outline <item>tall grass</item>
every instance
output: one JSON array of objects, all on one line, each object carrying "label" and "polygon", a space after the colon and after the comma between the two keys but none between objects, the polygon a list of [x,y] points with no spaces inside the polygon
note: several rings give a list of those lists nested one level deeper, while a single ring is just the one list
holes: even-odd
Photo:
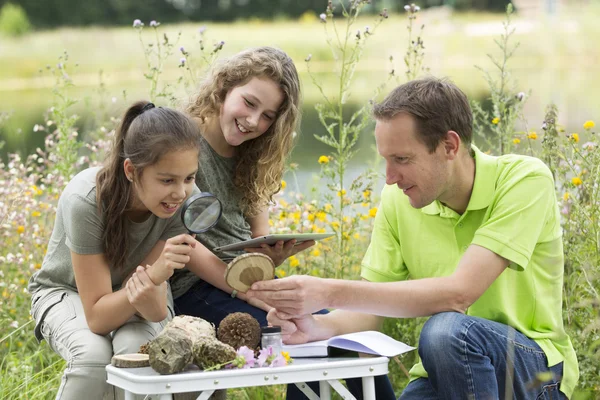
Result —
[{"label": "tall grass", "polygon": [[[40,267],[52,228],[59,193],[73,173],[101,161],[111,134],[118,122],[107,84],[121,85],[132,76],[139,76],[147,94],[166,104],[173,103],[193,89],[193,81],[212,59],[220,40],[225,40],[224,53],[232,53],[250,44],[278,44],[296,60],[311,102],[323,104],[318,109],[323,126],[318,135],[330,150],[314,156],[314,165],[321,171],[309,191],[300,191],[293,173],[312,166],[289,165],[291,170],[269,218],[273,230],[315,231],[336,230],[337,236],[289,259],[276,273],[281,276],[299,273],[359,280],[361,258],[367,247],[378,201],[376,186],[382,185],[375,172],[369,172],[369,164],[377,171],[376,157],[365,162],[365,174],[352,182],[346,177],[346,166],[356,150],[357,138],[369,132],[367,101],[394,84],[419,75],[426,66],[435,74],[448,65],[477,64],[494,76],[485,52],[507,60],[505,72],[524,67],[541,69],[570,61],[554,57],[559,52],[575,55],[584,63],[600,55],[595,41],[600,29],[590,16],[579,17],[581,31],[561,33],[546,27],[518,37],[522,46],[506,59],[508,47],[495,48],[489,36],[470,35],[459,28],[470,16],[436,22],[433,14],[415,19],[428,24],[422,33],[417,24],[411,34],[424,40],[415,46],[417,57],[407,55],[405,26],[416,20],[405,18],[416,15],[414,8],[407,15],[384,18],[375,32],[373,19],[359,16],[361,0],[355,9],[347,9],[346,18],[323,23],[316,19],[298,24],[249,21],[228,25],[215,25],[202,35],[191,25],[159,28],[182,30],[176,45],[160,55],[146,52],[149,44],[165,40],[157,31],[125,29],[61,30],[30,35],[0,47],[0,81],[53,87],[53,97],[45,114],[34,128],[36,134],[46,136],[45,146],[26,158],[13,153],[0,164],[0,327],[0,399],[53,399],[65,362],[33,337],[33,325],[29,312],[30,296],[26,289],[29,277]],[[587,115],[567,128],[561,125],[561,106],[541,106],[552,101],[545,88],[534,87],[532,93],[515,79],[515,86],[502,85],[483,90],[493,94],[486,105],[478,108],[478,129],[499,146],[480,144],[485,150],[517,152],[539,156],[553,168],[557,183],[557,197],[562,209],[566,259],[564,320],[580,358],[581,372],[580,390],[593,398],[600,396],[599,318],[600,212],[600,150],[594,119],[598,120],[598,98],[578,105]],[[422,320],[389,321],[385,321],[384,332],[406,342],[416,345]],[[230,391],[235,399],[281,398],[285,390],[280,386]],[[75,128],[77,112],[74,101],[84,99],[78,104],[94,116],[81,133]],[[398,394],[407,382],[402,365],[390,363],[391,378]],[[523,121],[522,107],[538,107],[536,120]],[[337,71],[338,79],[321,80],[323,71]],[[365,79],[360,71],[375,71],[380,77]],[[416,355],[410,353],[401,362],[409,368]],[[0,115],[0,125],[10,123],[10,114]],[[513,102],[520,92],[527,94],[524,103]],[[366,107],[350,110],[347,105],[359,102]],[[146,80],[137,68],[148,65]],[[131,94],[126,90],[119,93],[127,102]],[[247,42],[249,24],[252,28],[252,43]],[[439,33],[450,27],[456,35]],[[126,51],[117,55],[113,50],[117,46]],[[87,138],[84,145],[77,139],[80,135]],[[405,67],[396,62],[409,59]],[[89,57],[73,56],[84,51]],[[97,70],[99,63],[104,67],[101,75]]]}]

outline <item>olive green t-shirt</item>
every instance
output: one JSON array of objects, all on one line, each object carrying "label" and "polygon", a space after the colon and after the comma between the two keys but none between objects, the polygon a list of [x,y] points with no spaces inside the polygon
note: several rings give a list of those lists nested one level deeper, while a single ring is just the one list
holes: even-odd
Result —
[{"label": "olive green t-shirt", "polygon": [[[396,185],[383,188],[381,203],[376,217],[370,245],[363,260],[361,276],[368,281],[386,282],[452,275],[468,245],[474,244],[488,249],[510,261],[509,266],[465,313],[511,326],[535,341],[546,354],[549,367],[564,361],[564,372],[560,388],[569,398],[573,393],[579,374],[577,358],[570,339],[564,330],[562,316],[562,298],[564,262],[560,217],[552,174],[543,162],[535,158],[517,155],[489,156],[474,148],[476,167],[474,187],[466,212],[461,215],[436,201],[420,209],[413,208],[407,198]],[[410,370],[412,379],[428,376],[419,362]]]},{"label": "olive green t-shirt", "polygon": [[[105,225],[103,216],[98,211],[96,199],[96,176],[100,169],[96,167],[87,169],[77,174],[66,186],[58,201],[55,223],[41,269],[32,276],[29,283],[29,290],[32,294],[42,288],[65,288],[77,291],[70,252],[84,255],[105,253],[102,241],[102,234]],[[136,223],[128,220],[128,252],[124,269],[120,271],[111,269],[111,279],[113,291],[119,290],[125,277],[142,262],[159,240],[165,240],[187,231],[181,221],[181,207],[172,217],[165,219],[158,218],[152,213],[144,222]]]},{"label": "olive green t-shirt", "polygon": [[[214,150],[202,136],[200,140],[199,166],[196,176],[196,184],[202,192],[210,192],[220,200],[223,208],[221,217],[216,226],[206,232],[196,235],[196,239],[223,261],[228,262],[237,256],[244,253],[243,251],[228,251],[214,252],[216,247],[250,239],[252,234],[248,223],[240,206],[240,196],[239,191],[233,182],[234,173],[237,161],[236,157],[223,157]],[[188,269],[176,270],[170,281],[174,298],[178,298],[193,286],[200,278]]]}]

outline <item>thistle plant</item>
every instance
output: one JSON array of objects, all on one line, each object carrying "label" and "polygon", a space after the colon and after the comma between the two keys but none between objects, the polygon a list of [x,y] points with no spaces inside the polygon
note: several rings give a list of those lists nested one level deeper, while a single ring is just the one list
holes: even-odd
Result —
[{"label": "thistle plant", "polygon": [[225,41],[220,41],[215,43],[211,46],[207,46],[205,34],[207,29],[204,25],[198,29],[197,49],[199,52],[197,56],[194,53],[182,46],[179,49],[181,56],[178,65],[182,73],[177,82],[181,84],[186,92],[196,87],[199,81],[205,74],[208,69],[214,62],[224,47]]},{"label": "thistle plant", "polygon": [[407,26],[408,34],[408,39],[406,52],[404,57],[404,61],[406,69],[405,73],[407,82],[413,80],[419,76],[421,72],[427,72],[430,70],[423,66],[425,53],[424,43],[422,37],[425,25],[421,25],[416,37],[413,37],[415,28],[414,25],[417,15],[421,8],[413,3],[409,5],[405,5],[404,9],[408,14],[408,22]]},{"label": "thistle plant", "polygon": [[518,48],[520,43],[511,44],[511,38],[515,31],[512,25],[511,17],[514,11],[513,6],[509,3],[506,9],[506,18],[503,24],[504,32],[499,39],[493,40],[502,53],[499,59],[488,53],[488,57],[494,66],[495,74],[476,66],[483,74],[492,94],[490,98],[492,106],[491,112],[484,110],[481,104],[475,101],[471,102],[474,115],[474,130],[486,143],[489,148],[499,154],[505,154],[510,152],[514,144],[519,144],[523,135],[528,139],[536,139],[538,135],[533,132],[527,132],[515,133],[515,124],[518,119],[523,120],[523,107],[528,95],[524,92],[517,92],[516,83],[512,78],[508,65],[510,59]]},{"label": "thistle plant", "polygon": [[174,93],[174,89],[172,85],[167,83],[162,85],[162,87],[159,91],[159,83],[164,67],[166,60],[174,53],[174,49],[177,45],[181,36],[181,32],[178,33],[175,41],[170,40],[169,36],[164,32],[161,38],[159,31],[160,23],[154,20],[150,21],[149,26],[153,30],[154,38],[151,42],[145,43],[143,35],[144,23],[137,19],[133,23],[133,27],[138,33],[138,39],[143,49],[147,70],[144,76],[150,83],[150,88],[149,97],[151,102],[156,102],[158,98],[165,98],[169,104],[176,103],[177,100]]},{"label": "thistle plant", "polygon": [[[322,174],[327,180],[327,190],[324,196],[324,203],[331,205],[315,211],[328,213],[331,217],[331,227],[337,232],[337,244],[334,250],[338,257],[337,262],[329,264],[332,269],[328,275],[337,278],[343,278],[347,273],[346,269],[354,263],[349,259],[351,238],[358,226],[360,215],[349,215],[351,207],[363,203],[362,193],[372,189],[374,174],[367,173],[349,183],[346,180],[346,172],[349,162],[356,153],[355,146],[361,134],[370,123],[370,110],[372,102],[368,102],[350,115],[348,103],[355,71],[367,42],[381,22],[388,18],[387,9],[383,11],[376,20],[373,27],[367,26],[361,29],[356,29],[357,19],[364,7],[370,1],[354,0],[349,3],[338,2],[344,22],[338,22],[334,16],[335,7],[330,0],[326,9],[320,16],[320,20],[323,25],[327,43],[338,66],[337,77],[337,92],[333,95],[327,94],[310,69],[311,54],[305,59],[310,77],[322,96],[323,102],[316,105],[319,119],[326,131],[325,135],[315,135],[316,139],[331,148],[331,155],[321,158]],[[375,91],[373,98],[383,89],[381,84]]]},{"label": "thistle plant", "polygon": [[54,126],[54,130],[46,139],[46,149],[48,152],[48,169],[56,176],[62,176],[68,181],[77,171],[77,160],[81,143],[77,140],[78,132],[75,124],[78,120],[79,116],[71,113],[71,108],[79,101],[70,96],[69,91],[75,86],[69,74],[70,66],[68,53],[66,51],[59,57],[59,61],[55,68],[48,66],[47,68],[55,78],[55,83],[53,88],[53,92],[55,100],[53,105],[48,111],[45,116],[45,129],[49,129]]}]

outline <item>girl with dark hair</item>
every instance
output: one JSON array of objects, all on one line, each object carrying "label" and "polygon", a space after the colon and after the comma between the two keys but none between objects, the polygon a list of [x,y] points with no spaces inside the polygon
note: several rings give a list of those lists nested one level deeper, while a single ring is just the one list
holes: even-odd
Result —
[{"label": "girl with dark hair", "polygon": [[199,135],[197,126],[182,113],[166,108],[156,108],[152,103],[138,102],[128,109],[115,133],[113,147],[103,167],[86,169],[75,176],[65,188],[58,202],[55,224],[42,267],[30,280],[29,289],[32,295],[31,313],[36,322],[35,334],[39,341],[44,339],[67,363],[56,399],[101,399],[107,389],[105,369],[114,354],[137,352],[140,346],[155,337],[173,316],[174,307],[168,280],[175,270],[187,266],[196,272],[203,268],[212,268],[220,261],[188,234],[180,219],[180,208],[185,199],[198,190],[194,182],[199,154]]}]

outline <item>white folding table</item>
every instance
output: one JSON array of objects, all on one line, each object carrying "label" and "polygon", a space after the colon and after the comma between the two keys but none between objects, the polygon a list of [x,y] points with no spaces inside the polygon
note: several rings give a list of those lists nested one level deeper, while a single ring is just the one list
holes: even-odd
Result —
[{"label": "white folding table", "polygon": [[235,388],[263,386],[282,384],[294,384],[312,400],[320,399],[316,394],[305,382],[319,381],[321,399],[330,399],[332,388],[345,399],[356,399],[339,380],[349,378],[362,378],[363,388],[363,396],[365,400],[375,400],[374,377],[388,374],[388,358],[384,357],[364,358],[297,358],[289,365],[281,367],[220,370],[207,372],[201,371],[192,365],[182,372],[170,375],[160,375],[149,367],[139,368],[117,368],[111,365],[106,366],[108,383],[125,390],[125,400],[134,400],[134,394],[143,395],[152,395],[161,400],[171,400],[174,393],[202,392],[196,400],[207,400],[215,390]]}]

